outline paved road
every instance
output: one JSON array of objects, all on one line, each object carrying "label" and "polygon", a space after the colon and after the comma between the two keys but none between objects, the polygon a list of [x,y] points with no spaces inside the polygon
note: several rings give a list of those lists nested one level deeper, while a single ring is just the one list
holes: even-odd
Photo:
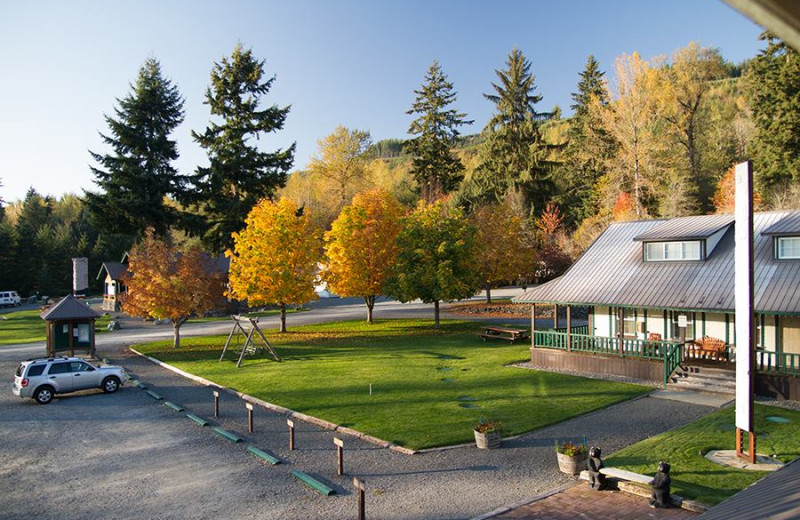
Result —
[{"label": "paved road", "polygon": [[[127,386],[113,396],[90,391],[78,396],[61,398],[44,407],[14,397],[8,392],[0,393],[0,486],[0,516],[7,518],[85,518],[95,516],[111,518],[355,518],[355,499],[351,491],[351,474],[361,477],[368,485],[367,511],[370,518],[395,519],[428,518],[468,518],[520,500],[571,481],[557,471],[552,448],[555,438],[586,437],[609,452],[700,417],[712,408],[649,398],[636,400],[506,441],[502,450],[485,451],[470,447],[406,456],[346,436],[346,476],[335,476],[333,433],[299,422],[296,451],[290,452],[287,446],[285,417],[258,409],[255,434],[247,434],[245,408],[240,400],[223,392],[220,418],[213,423],[242,434],[247,442],[282,458],[285,463],[274,467],[260,463],[246,452],[243,444],[231,444],[162,405],[141,390]],[[153,326],[140,330],[120,331],[98,337],[98,350],[126,367],[154,390],[200,416],[213,420],[213,407],[209,390],[129,353],[123,345],[171,335],[169,326]],[[322,303],[312,311],[290,315],[290,326],[329,318],[346,319],[363,315],[363,306],[342,300]],[[41,344],[0,348],[0,379],[10,381],[17,360],[34,355]],[[323,497],[297,483],[287,472],[296,468],[319,478],[338,492],[334,497]],[[377,309],[378,317],[430,312],[430,306],[403,306],[383,301]],[[227,331],[229,326],[225,322],[187,326],[185,335]]]}]

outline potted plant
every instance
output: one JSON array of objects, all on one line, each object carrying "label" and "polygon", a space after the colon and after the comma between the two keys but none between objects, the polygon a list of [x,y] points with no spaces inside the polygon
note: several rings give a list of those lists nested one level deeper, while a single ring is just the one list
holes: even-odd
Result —
[{"label": "potted plant", "polygon": [[488,449],[500,447],[502,440],[501,434],[502,432],[502,423],[499,421],[487,421],[482,417],[481,417],[478,424],[474,428],[474,433],[476,444],[479,449]]},{"label": "potted plant", "polygon": [[586,469],[587,465],[587,449],[585,443],[575,443],[571,441],[567,441],[563,443],[556,442],[555,450],[557,454],[559,469],[563,472],[570,475],[575,475]]}]

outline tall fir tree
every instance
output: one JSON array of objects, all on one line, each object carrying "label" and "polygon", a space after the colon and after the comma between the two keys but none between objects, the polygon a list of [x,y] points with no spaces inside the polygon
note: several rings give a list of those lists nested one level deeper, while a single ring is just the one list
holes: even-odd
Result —
[{"label": "tall fir tree", "polygon": [[421,191],[422,199],[431,202],[457,188],[462,179],[464,167],[459,158],[454,155],[452,149],[459,134],[458,127],[474,122],[465,119],[467,115],[449,107],[456,100],[456,93],[436,59],[425,74],[425,81],[420,90],[415,90],[416,98],[407,114],[419,116],[410,124],[408,132],[415,137],[407,142],[406,148],[413,156],[412,172]]},{"label": "tall fir tree", "polygon": [[132,92],[122,99],[118,99],[114,117],[106,115],[105,119],[110,131],[108,135],[100,134],[104,143],[112,148],[112,152],[104,154],[89,152],[99,166],[91,168],[101,192],[85,192],[85,200],[96,225],[106,232],[132,236],[139,236],[150,226],[160,235],[179,222],[179,214],[175,207],[164,203],[167,195],[180,196],[184,187],[184,179],[172,165],[179,155],[176,141],[170,138],[170,134],[184,119],[183,100],[176,86],[162,75],[160,63],[154,58],[148,58],[140,69],[135,83],[131,85]]},{"label": "tall fir tree", "polygon": [[535,105],[542,101],[542,96],[535,93],[535,76],[530,72],[531,64],[519,49],[513,49],[506,59],[506,69],[495,71],[500,83],[492,83],[494,94],[484,94],[485,98],[493,103],[496,111],[485,129],[487,137],[482,153],[482,163],[474,177],[480,198],[500,200],[509,197],[518,197],[526,209],[533,209],[537,215],[543,210],[553,191],[553,182],[550,176],[553,164],[549,157],[553,147],[545,142],[540,131],[540,123],[552,118],[552,113],[538,112]]},{"label": "tall fir tree", "polygon": [[781,193],[797,186],[800,179],[800,54],[770,34],[765,32],[760,38],[767,41],[767,47],[752,62],[746,75],[748,86],[748,98],[757,132],[754,142],[754,170],[757,185],[768,201],[775,204]]},{"label": "tall fir tree", "polygon": [[276,76],[265,79],[264,62],[256,59],[250,49],[245,50],[239,43],[230,56],[215,64],[211,73],[211,84],[206,93],[206,102],[212,115],[221,119],[220,124],[212,121],[202,133],[192,131],[195,141],[207,151],[210,165],[206,167],[198,167],[191,180],[195,188],[184,200],[195,205],[200,212],[202,228],[196,228],[206,246],[217,252],[233,246],[232,233],[243,229],[248,214],[261,198],[272,198],[276,189],[285,185],[287,174],[293,163],[295,144],[271,153],[260,151],[255,142],[264,134],[282,129],[290,108],[273,105],[264,109],[260,107],[262,99],[269,91]]},{"label": "tall fir tree", "polygon": [[603,130],[589,108],[593,102],[605,106],[609,103],[603,72],[593,55],[589,55],[584,70],[580,73],[576,92],[571,93],[573,116],[569,119],[568,142],[564,150],[563,163],[558,167],[559,174],[554,176],[557,180],[559,195],[556,197],[561,208],[565,208],[565,225],[572,227],[584,219],[597,213],[599,205],[598,201],[597,182],[605,171],[604,163],[611,154],[613,147],[613,141]]}]

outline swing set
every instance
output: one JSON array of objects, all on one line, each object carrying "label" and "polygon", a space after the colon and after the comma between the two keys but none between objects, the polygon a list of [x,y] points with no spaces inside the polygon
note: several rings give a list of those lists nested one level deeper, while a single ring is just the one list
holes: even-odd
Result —
[{"label": "swing set", "polygon": [[[235,333],[237,338],[237,347],[239,342],[239,336],[244,335],[246,339],[241,349],[237,363],[238,369],[246,355],[253,355],[261,353],[270,353],[275,360],[281,362],[280,357],[265,336],[258,325],[258,318],[236,315],[230,315],[233,321],[233,325],[226,342],[219,360],[222,361]],[[250,329],[248,332],[241,323],[247,320],[250,324]],[[263,345],[257,343],[257,338],[255,338],[255,333],[261,338]]]}]

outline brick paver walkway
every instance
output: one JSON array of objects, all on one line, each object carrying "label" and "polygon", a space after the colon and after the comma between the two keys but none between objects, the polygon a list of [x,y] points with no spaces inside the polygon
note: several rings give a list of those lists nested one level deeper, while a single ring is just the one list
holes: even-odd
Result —
[{"label": "brick paver walkway", "polygon": [[700,515],[693,512],[681,509],[653,509],[649,507],[647,499],[630,495],[617,491],[594,491],[583,482],[565,490],[524,506],[517,508],[493,518],[508,520],[534,519],[539,520],[570,520],[579,519],[606,520],[675,519],[692,519]]}]

